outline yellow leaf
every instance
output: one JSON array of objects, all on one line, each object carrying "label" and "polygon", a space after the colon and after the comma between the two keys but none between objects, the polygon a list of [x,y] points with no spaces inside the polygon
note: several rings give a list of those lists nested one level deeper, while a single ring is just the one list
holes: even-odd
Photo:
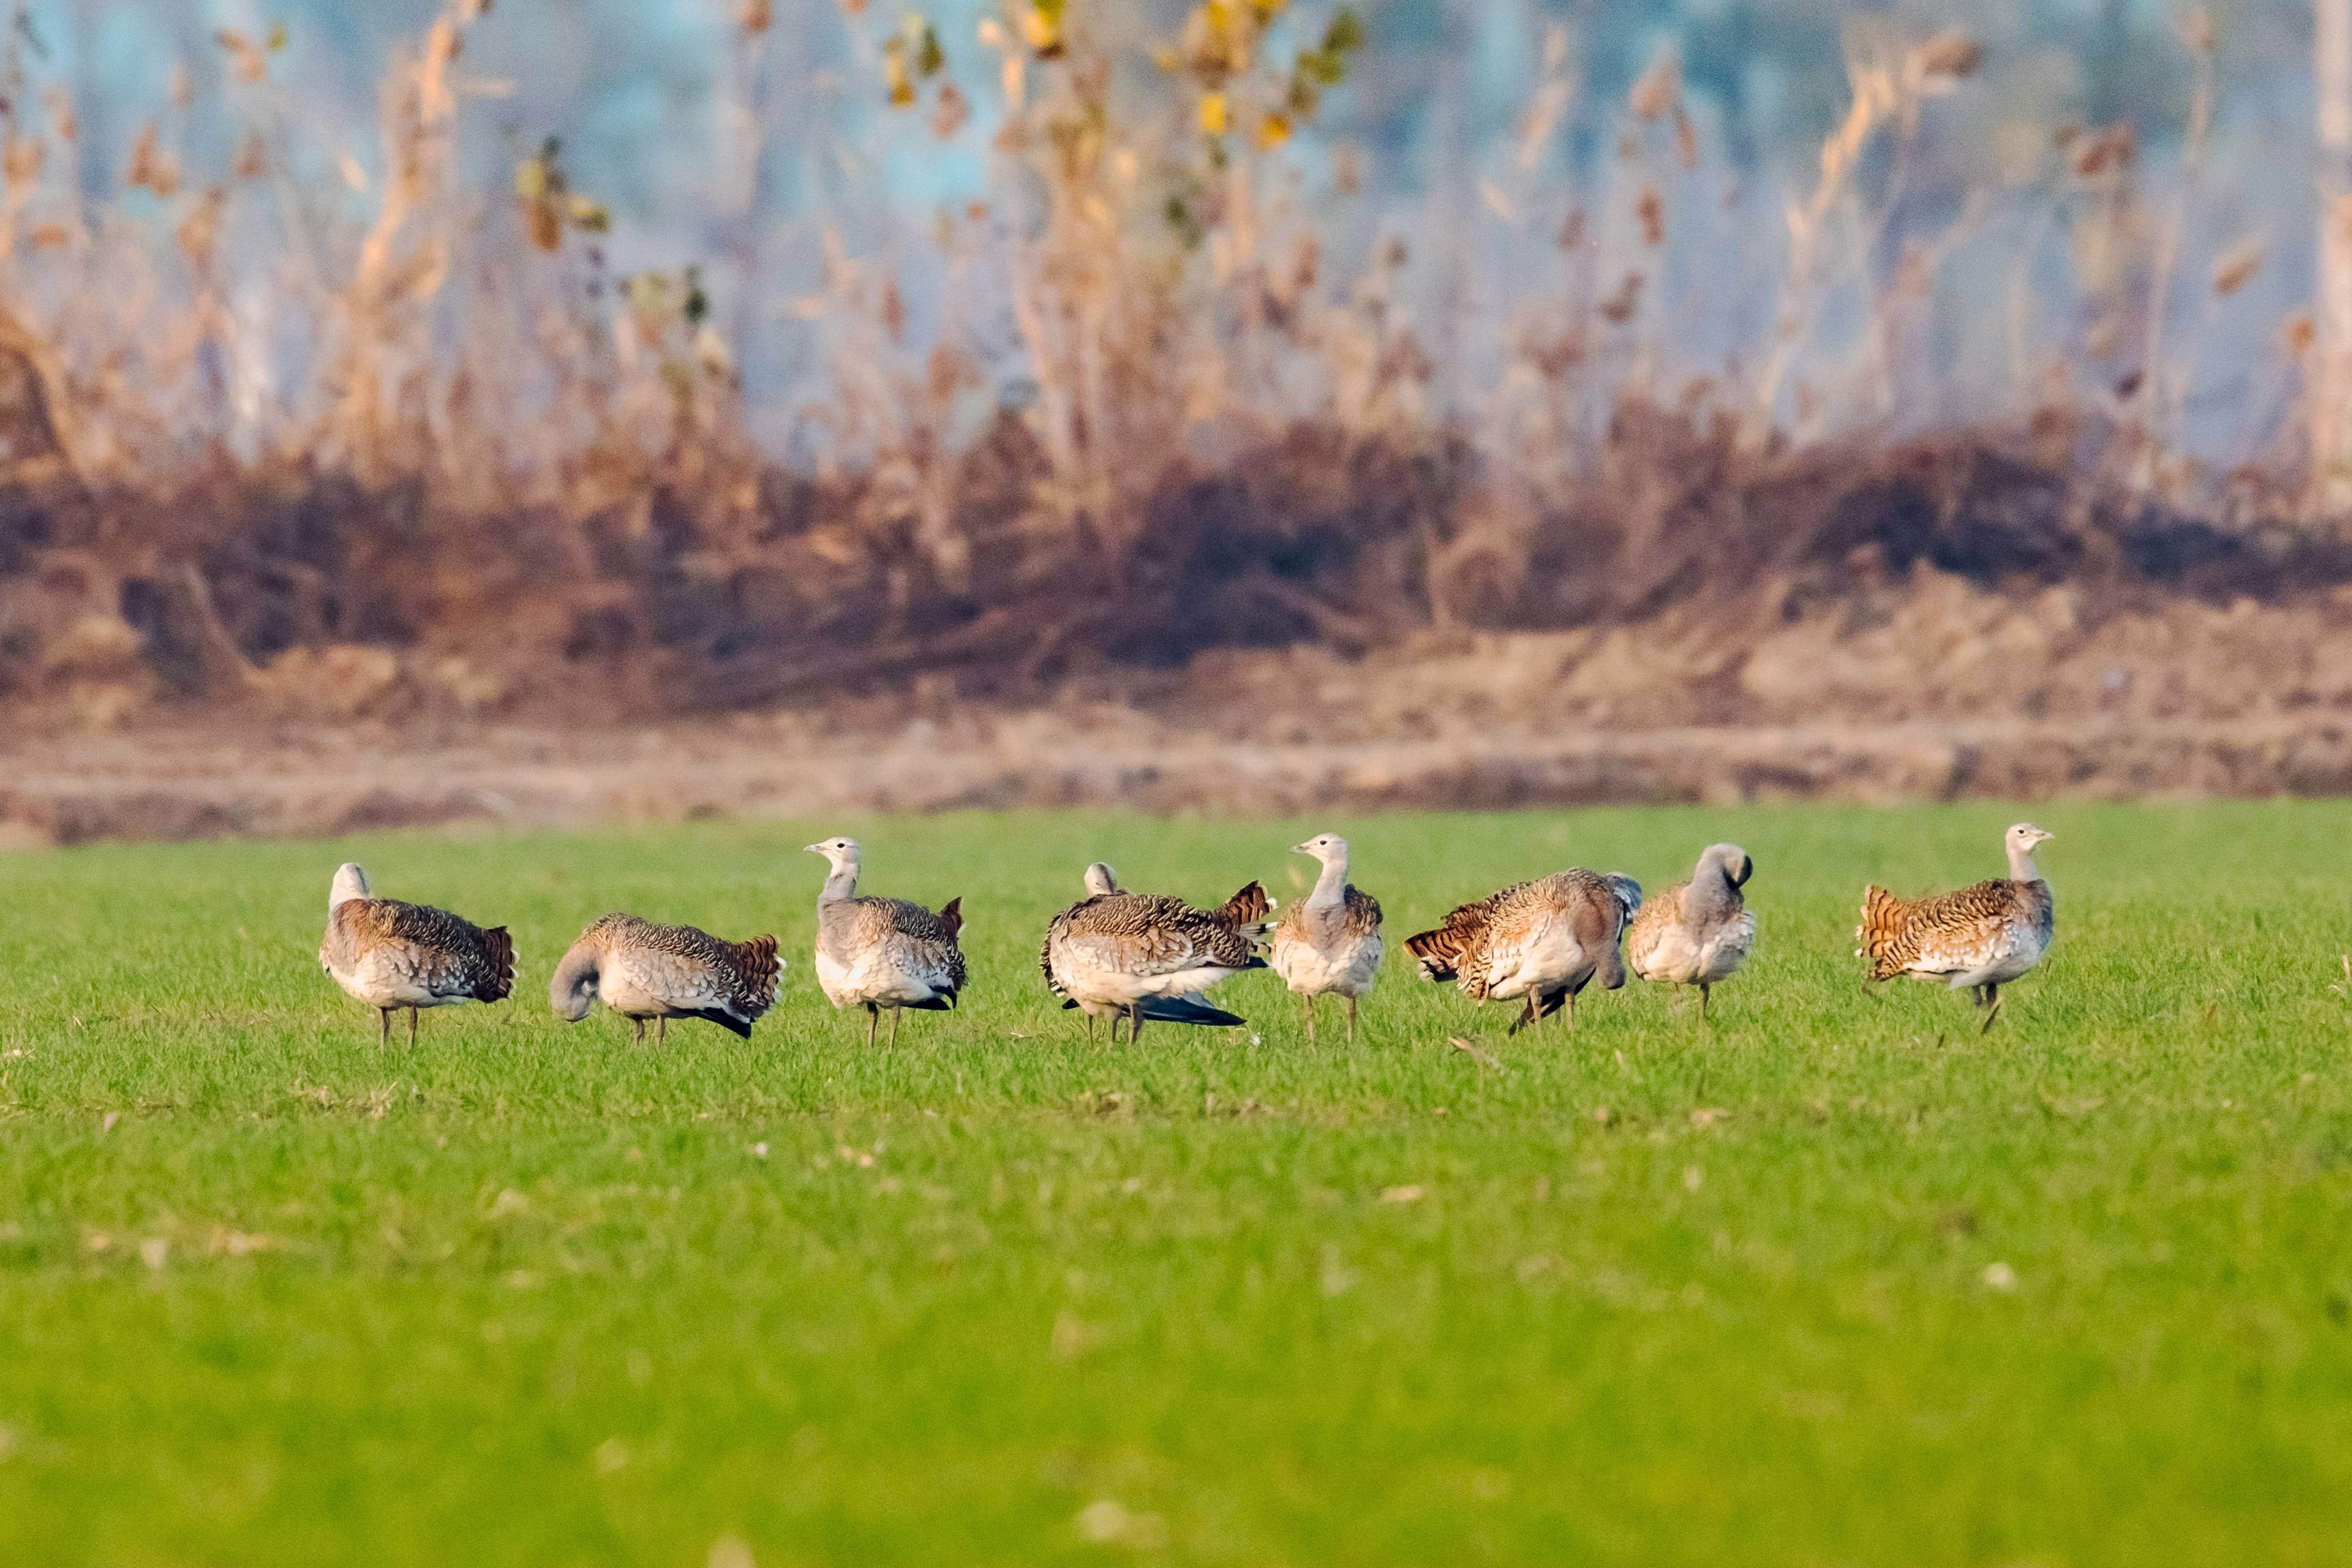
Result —
[{"label": "yellow leaf", "polygon": [[1261,147],[1270,149],[1280,145],[1289,140],[1293,132],[1291,122],[1286,115],[1277,113],[1267,115],[1261,124],[1259,141]]},{"label": "yellow leaf", "polygon": [[1203,132],[1211,136],[1223,135],[1227,129],[1227,103],[1224,95],[1219,91],[1203,94],[1199,103],[1199,122]]}]

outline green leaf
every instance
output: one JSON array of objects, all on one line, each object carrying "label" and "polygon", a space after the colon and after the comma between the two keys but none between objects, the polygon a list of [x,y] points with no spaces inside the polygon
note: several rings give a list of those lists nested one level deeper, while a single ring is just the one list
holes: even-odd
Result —
[{"label": "green leaf", "polygon": [[1328,55],[1339,56],[1361,47],[1364,42],[1364,30],[1360,17],[1352,6],[1342,6],[1334,16],[1326,31],[1322,43],[1322,51]]}]

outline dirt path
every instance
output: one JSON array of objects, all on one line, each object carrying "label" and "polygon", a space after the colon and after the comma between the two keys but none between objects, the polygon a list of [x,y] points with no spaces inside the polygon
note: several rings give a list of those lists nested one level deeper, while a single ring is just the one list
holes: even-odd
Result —
[{"label": "dirt path", "polygon": [[421,739],[376,729],[226,730],[217,727],[13,738],[0,745],[0,844],[21,847],[107,839],[163,840],[232,835],[311,836],[395,827],[472,824],[517,828],[749,816],[1061,806],[1244,813],[1668,800],[2335,793],[2352,791],[2352,718],[2326,714],[2196,721],[1932,723],[1592,730],[1415,741],[1244,743],[1129,715],[1097,723],[1034,713],[942,727],[920,720],[882,735],[829,735],[802,719],[764,718],[644,731],[572,735],[504,727]]}]

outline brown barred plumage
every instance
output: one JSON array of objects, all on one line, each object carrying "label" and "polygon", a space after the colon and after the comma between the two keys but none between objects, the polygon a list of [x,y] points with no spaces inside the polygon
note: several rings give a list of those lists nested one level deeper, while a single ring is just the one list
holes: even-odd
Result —
[{"label": "brown barred plumage", "polygon": [[634,1019],[641,1040],[646,1019],[657,1019],[662,1039],[669,1018],[700,1018],[748,1039],[752,1023],[772,1008],[782,971],[775,937],[765,934],[740,943],[729,942],[694,926],[657,925],[626,913],[613,913],[592,923],[565,955],[549,983],[551,1005],[571,1022],[586,1017],[592,1000],[599,995],[616,1014]]},{"label": "brown barred plumage", "polygon": [[1998,1010],[2000,987],[2034,968],[2047,950],[2054,934],[2054,904],[2049,885],[2032,864],[2032,851],[2053,836],[2029,823],[2013,824],[2005,837],[2012,876],[1990,880],[1950,893],[1905,900],[1874,884],[1864,889],[1857,953],[1868,960],[1872,982],[1906,974],[1978,991],[1979,1005]]},{"label": "brown barred plumage", "polygon": [[[1344,904],[1340,929],[1349,936],[1361,936],[1378,934],[1384,914],[1377,899],[1349,883],[1343,891]],[[1294,903],[1281,914],[1274,927],[1276,936],[1304,936],[1308,929],[1307,904],[1304,899]]]},{"label": "brown barred plumage", "polygon": [[505,927],[483,928],[446,910],[372,896],[362,869],[348,862],[337,871],[331,892],[330,915],[319,956],[323,968],[348,994],[379,1009],[380,1040],[389,1040],[391,1013],[404,1008],[410,1010],[410,1040],[416,1038],[418,1009],[471,1000],[496,1003],[510,994],[515,968],[511,937]]},{"label": "brown barred plumage", "polygon": [[1407,938],[1407,946],[1429,980],[1453,983],[1474,1000],[1527,998],[1526,1009],[1512,1027],[1514,1033],[1557,1010],[1596,977],[1607,990],[1622,987],[1626,977],[1618,944],[1626,921],[1641,905],[1641,889],[1630,877],[1576,868],[1508,887],[1451,911],[1439,926]]},{"label": "brown barred plumage", "polygon": [[1994,959],[1999,945],[2018,929],[2045,927],[2052,924],[2053,902],[2046,883],[1991,879],[1949,893],[1906,900],[1874,884],[1866,888],[1857,938],[1870,964],[1873,981],[1884,981],[1925,967],[1927,973],[1939,975],[1976,968]]},{"label": "brown barred plumage", "polygon": [[820,988],[836,1008],[862,1007],[868,1013],[868,1044],[877,1040],[880,1009],[890,1009],[892,1042],[903,1009],[948,1010],[955,1005],[969,976],[959,938],[963,922],[959,896],[936,912],[904,899],[856,894],[863,853],[856,841],[837,836],[805,847],[827,859],[832,870],[818,897],[815,968]]},{"label": "brown barred plumage", "polygon": [[1054,916],[1040,949],[1040,968],[1054,994],[1096,1016],[1129,1019],[1131,1037],[1145,1019],[1230,1026],[1243,1020],[1200,1000],[1198,991],[1235,971],[1266,967],[1253,939],[1273,906],[1260,884],[1252,881],[1214,910],[1200,910],[1175,897],[1120,892],[1094,894]]}]

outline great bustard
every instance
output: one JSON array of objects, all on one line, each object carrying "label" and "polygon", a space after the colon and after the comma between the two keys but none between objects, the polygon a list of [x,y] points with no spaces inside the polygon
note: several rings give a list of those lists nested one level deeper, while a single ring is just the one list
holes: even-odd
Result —
[{"label": "great bustard", "polygon": [[1109,1018],[1115,1043],[1118,1020],[1126,1019],[1133,1044],[1145,1019],[1222,1027],[1242,1025],[1242,1017],[1207,1004],[1201,993],[1235,972],[1266,967],[1254,945],[1272,905],[1259,884],[1252,881],[1214,911],[1199,910],[1175,897],[1118,892],[1109,868],[1098,862],[1087,870],[1089,896],[1053,917],[1040,950],[1040,967],[1052,991],[1088,1016],[1090,1035],[1096,1018]]},{"label": "great bustard", "polygon": [[509,995],[514,973],[513,943],[505,926],[485,929],[443,909],[373,897],[362,867],[349,862],[338,868],[331,883],[328,920],[320,955],[323,969],[350,995],[380,1011],[380,1045],[389,1041],[393,1012],[408,1009],[410,1044],[416,1042],[419,1009],[468,1001],[497,1002]]},{"label": "great bustard", "polygon": [[2039,963],[2053,939],[2054,910],[2051,889],[2033,863],[2032,852],[2054,836],[2027,821],[2011,825],[2003,836],[2011,876],[1990,880],[1950,893],[1906,901],[1874,884],[1865,889],[1856,955],[1869,958],[1871,982],[1905,974],[1976,991],[1976,1005],[1987,1010],[1983,1030],[1989,1030],[2000,1009],[2000,987],[2021,977]]},{"label": "great bustard", "polygon": [[556,968],[549,986],[550,1006],[568,1022],[582,1021],[600,995],[609,1010],[635,1021],[635,1040],[642,1044],[648,1018],[657,1021],[657,1040],[664,1041],[669,1018],[701,1018],[749,1039],[753,1022],[773,1006],[782,967],[773,936],[762,935],[736,945],[691,925],[656,925],[626,913],[604,915],[586,927]]},{"label": "great bustard", "polygon": [[1326,832],[1293,847],[1293,852],[1314,856],[1322,866],[1311,894],[1285,910],[1274,929],[1270,948],[1272,967],[1292,990],[1302,996],[1306,1010],[1307,1040],[1312,1043],[1316,1031],[1316,998],[1328,993],[1346,998],[1349,1043],[1354,1042],[1359,1001],[1375,984],[1383,955],[1381,906],[1376,899],[1349,883],[1349,848],[1346,839]]},{"label": "great bustard", "polygon": [[890,1043],[894,1045],[899,1014],[903,1009],[946,1010],[952,1008],[966,982],[968,969],[958,942],[962,923],[960,896],[935,912],[903,899],[856,895],[862,852],[856,841],[835,836],[805,847],[826,859],[832,869],[818,896],[814,968],[821,989],[837,1009],[862,1007],[869,1013],[868,1045],[876,1043],[880,1009],[891,1010]]},{"label": "great bustard", "polygon": [[1626,978],[1618,944],[1626,921],[1641,904],[1641,889],[1630,877],[1576,868],[1509,887],[1452,911],[1439,927],[1415,935],[1406,942],[1425,977],[1437,982],[1453,981],[1463,993],[1477,1000],[1527,998],[1521,1014],[1509,1028],[1514,1034],[1566,1006],[1572,1028],[1575,996],[1597,977],[1607,990],[1621,988]]},{"label": "great bustard", "polygon": [[1696,984],[1700,988],[1702,1019],[1706,1016],[1712,985],[1728,978],[1750,954],[1756,936],[1756,918],[1744,905],[1742,890],[1752,873],[1752,860],[1738,845],[1718,842],[1702,852],[1690,882],[1675,884],[1641,905],[1628,930],[1625,953],[1632,970],[1644,980],[1678,986]]}]

